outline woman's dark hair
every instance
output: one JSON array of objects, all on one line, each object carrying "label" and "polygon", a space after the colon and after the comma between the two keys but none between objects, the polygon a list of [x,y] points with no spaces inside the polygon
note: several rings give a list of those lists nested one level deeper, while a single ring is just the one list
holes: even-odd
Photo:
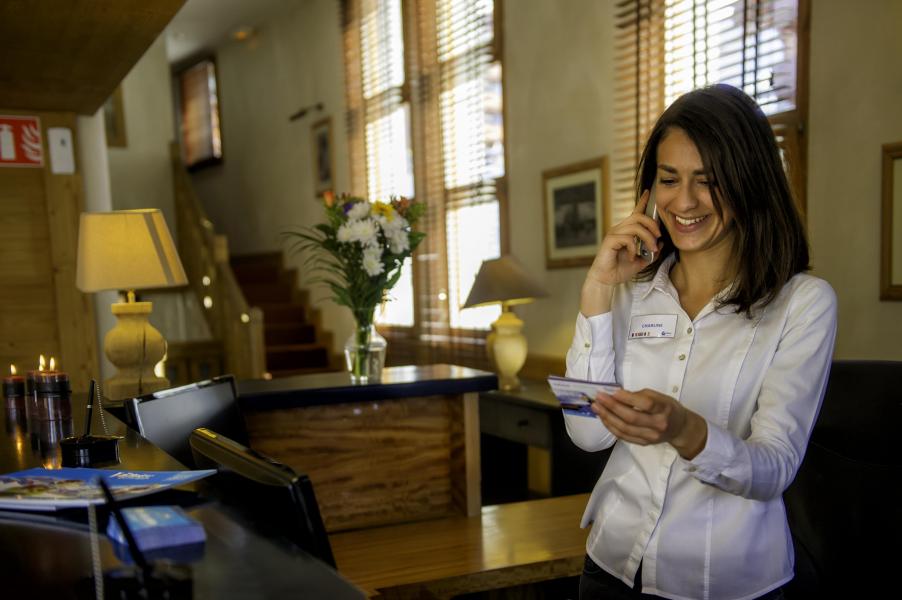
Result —
[{"label": "woman's dark hair", "polygon": [[[672,128],[682,129],[696,145],[712,185],[712,201],[722,219],[725,205],[733,216],[734,240],[734,255],[738,257],[737,277],[732,287],[720,301],[720,306],[732,305],[751,318],[753,306],[767,306],[791,277],[810,268],[808,245],[802,221],[789,187],[774,134],[767,118],[753,100],[740,90],[727,85],[719,84],[690,92],[677,99],[659,118],[644,148],[637,171],[637,198],[654,184],[657,171],[657,155],[659,144]],[[666,229],[662,227],[663,249],[652,263],[639,273],[638,279],[652,279],[663,259],[677,251]]]}]

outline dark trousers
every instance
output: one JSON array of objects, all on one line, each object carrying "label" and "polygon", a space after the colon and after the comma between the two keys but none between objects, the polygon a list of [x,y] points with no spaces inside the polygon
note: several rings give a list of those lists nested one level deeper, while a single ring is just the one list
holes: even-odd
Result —
[{"label": "dark trousers", "polygon": [[[599,566],[587,555],[584,564],[584,569],[579,581],[579,600],[650,600],[659,599],[659,596],[641,593],[642,582],[641,577],[641,563],[636,575],[635,586],[632,588],[625,584],[619,579],[609,574]],[[760,596],[757,600],[784,600],[783,588],[781,587]]]}]

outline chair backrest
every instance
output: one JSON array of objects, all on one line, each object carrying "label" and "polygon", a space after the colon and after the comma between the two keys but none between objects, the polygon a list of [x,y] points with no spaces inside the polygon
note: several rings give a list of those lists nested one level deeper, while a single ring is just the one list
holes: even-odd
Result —
[{"label": "chair backrest", "polygon": [[234,379],[230,374],[212,379],[148,394],[125,402],[126,421],[143,436],[185,465],[192,466],[193,461],[188,437],[195,428],[206,427],[223,433],[242,443],[248,442],[245,427],[236,400],[237,396]]},{"label": "chair backrest", "polygon": [[312,555],[335,568],[335,563],[327,533],[324,526],[311,482],[305,474],[298,475],[290,468],[227,437],[205,428],[198,428],[190,435],[190,445],[198,468],[215,468],[219,472],[212,479],[213,495],[222,502],[236,508],[267,533],[284,537]]},{"label": "chair backrest", "polygon": [[861,573],[888,572],[892,553],[882,553],[876,549],[884,547],[886,540],[897,539],[902,518],[902,505],[897,494],[902,473],[902,457],[898,451],[898,423],[902,422],[902,362],[874,361],[834,361],[823,405],[804,460],[794,481],[784,495],[790,525],[801,560],[812,564],[800,566],[810,575],[806,581],[797,569],[796,586],[804,597],[825,596],[843,590],[861,598],[863,582],[870,580],[876,583],[880,578],[860,577]]}]

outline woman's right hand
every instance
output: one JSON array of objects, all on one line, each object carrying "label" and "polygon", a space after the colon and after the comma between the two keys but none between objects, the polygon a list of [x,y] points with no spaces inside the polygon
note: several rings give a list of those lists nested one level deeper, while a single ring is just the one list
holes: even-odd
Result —
[{"label": "woman's right hand", "polygon": [[624,220],[611,228],[603,240],[588,272],[583,287],[581,301],[581,311],[586,317],[610,311],[611,294],[614,286],[628,281],[648,264],[637,252],[637,237],[648,247],[660,251],[661,224],[644,213],[651,192],[647,189],[642,195],[633,212]]}]

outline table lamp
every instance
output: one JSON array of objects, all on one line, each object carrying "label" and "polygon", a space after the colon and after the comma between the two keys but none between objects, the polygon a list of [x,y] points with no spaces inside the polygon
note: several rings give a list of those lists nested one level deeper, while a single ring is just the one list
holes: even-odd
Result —
[{"label": "table lamp", "polygon": [[527,341],[522,333],[523,323],[511,310],[511,306],[530,302],[537,298],[549,296],[544,287],[533,279],[523,266],[512,256],[506,255],[501,258],[483,261],[463,308],[467,308],[501,302],[502,312],[498,319],[491,324],[492,332],[486,338],[487,353],[499,376],[499,387],[503,390],[514,390],[519,388],[519,380],[517,374],[525,362],[527,354]]},{"label": "table lamp", "polygon": [[182,286],[187,284],[187,278],[162,213],[157,209],[132,210],[81,214],[78,243],[76,284],[79,290],[87,293],[108,290],[127,290],[127,302],[112,303],[111,310],[119,321],[106,335],[104,341],[104,353],[119,371],[104,383],[104,395],[113,400],[125,399],[169,387],[168,379],[154,375],[154,367],[166,354],[166,340],[148,321],[152,308],[152,302],[135,302],[135,290]]}]

